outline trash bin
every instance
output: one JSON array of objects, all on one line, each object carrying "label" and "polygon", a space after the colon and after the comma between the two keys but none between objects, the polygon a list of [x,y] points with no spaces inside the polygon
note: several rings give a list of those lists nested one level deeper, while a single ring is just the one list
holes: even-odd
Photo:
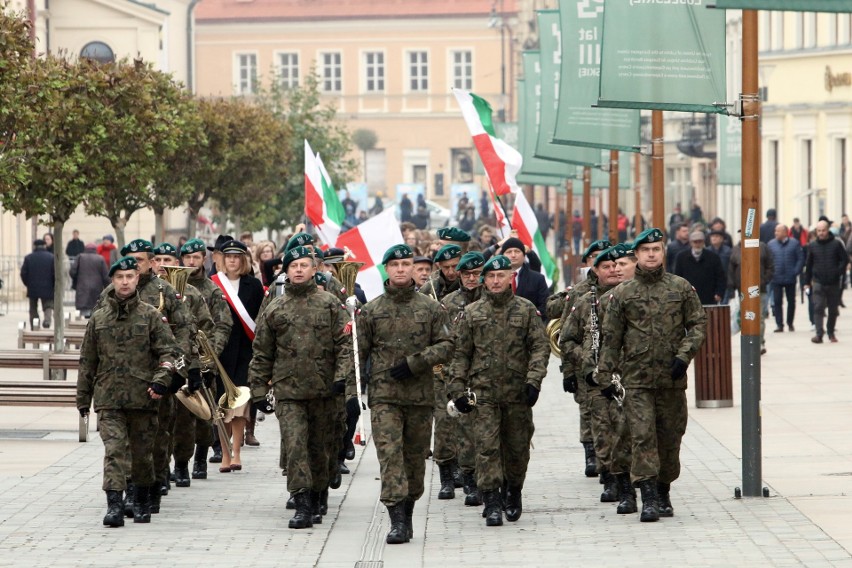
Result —
[{"label": "trash bin", "polygon": [[726,305],[708,305],[704,307],[707,317],[706,338],[694,361],[696,392],[696,407],[701,408],[720,408],[733,406],[730,308]]}]

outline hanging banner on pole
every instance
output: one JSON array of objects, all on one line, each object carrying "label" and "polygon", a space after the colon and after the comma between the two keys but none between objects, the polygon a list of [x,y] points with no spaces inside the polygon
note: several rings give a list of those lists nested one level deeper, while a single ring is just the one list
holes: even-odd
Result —
[{"label": "hanging banner on pole", "polygon": [[719,184],[728,185],[741,185],[742,126],[739,118],[730,116],[718,116],[717,131],[719,135],[717,180]]},{"label": "hanging banner on pole", "polygon": [[782,11],[827,12],[835,13],[852,12],[852,4],[847,0],[715,0],[715,3],[711,1],[709,7],[732,9],[757,10]]},{"label": "hanging banner on pole", "polygon": [[[635,1],[618,3],[618,9],[606,10],[603,15],[604,22],[601,61],[599,107],[628,108],[711,113],[725,113],[726,83],[726,24],[724,10],[710,10],[699,0],[691,4],[666,4],[648,3]],[[655,33],[650,30],[665,30],[665,33]]]},{"label": "hanging banner on pole", "polygon": [[[553,142],[560,144],[567,144],[634,152],[640,150],[640,115],[638,110],[593,108],[598,103],[601,45],[604,5],[603,0],[559,0],[558,22],[561,42],[557,57],[560,70],[560,82]],[[543,69],[552,58],[548,54],[555,42],[550,38],[554,29],[546,29],[540,18],[540,41]]]}]

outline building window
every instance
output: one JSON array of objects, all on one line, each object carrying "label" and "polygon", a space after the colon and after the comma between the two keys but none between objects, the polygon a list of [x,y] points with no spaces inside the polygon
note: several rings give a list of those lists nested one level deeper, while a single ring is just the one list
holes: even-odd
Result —
[{"label": "building window", "polygon": [[95,61],[99,63],[109,63],[115,60],[114,52],[106,43],[95,41],[87,44],[81,49],[80,57]]},{"label": "building window", "polygon": [[278,53],[278,79],[280,87],[284,89],[291,89],[299,87],[299,53]]},{"label": "building window", "polygon": [[236,54],[236,95],[251,95],[256,93],[257,85],[257,55],[252,53],[244,53],[240,54]]},{"label": "building window", "polygon": [[838,187],[840,194],[841,211],[844,215],[847,211],[847,142],[846,138],[839,138],[837,141],[837,165]]},{"label": "building window", "polygon": [[424,51],[414,51],[408,53],[409,81],[409,90],[413,92],[423,92],[428,91],[429,86],[428,65],[428,52]]},{"label": "building window", "polygon": [[472,90],[472,52],[467,49],[462,51],[452,51],[451,53],[453,78],[452,83],[454,88],[466,90]]},{"label": "building window", "polygon": [[367,52],[364,54],[365,76],[365,89],[367,92],[376,93],[384,92],[385,88],[385,60],[383,52]]},{"label": "building window", "polygon": [[338,52],[321,53],[322,66],[321,64],[321,79],[322,91],[326,93],[340,93],[342,90],[342,55]]}]

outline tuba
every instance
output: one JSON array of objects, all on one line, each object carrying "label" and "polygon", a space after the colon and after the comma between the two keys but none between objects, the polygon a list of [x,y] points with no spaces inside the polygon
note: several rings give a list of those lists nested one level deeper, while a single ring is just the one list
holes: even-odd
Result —
[{"label": "tuba", "polygon": [[161,277],[175,288],[180,297],[183,299],[189,276],[196,268],[177,266],[162,266],[161,268],[165,271],[165,275]]},{"label": "tuba", "polygon": [[337,271],[337,277],[341,283],[347,296],[355,296],[355,285],[358,272],[365,263],[350,261],[343,261],[335,264],[335,267]]},{"label": "tuba", "polygon": [[547,323],[546,330],[552,354],[561,359],[562,354],[559,345],[559,338],[561,333],[562,323],[560,318],[554,318]]}]

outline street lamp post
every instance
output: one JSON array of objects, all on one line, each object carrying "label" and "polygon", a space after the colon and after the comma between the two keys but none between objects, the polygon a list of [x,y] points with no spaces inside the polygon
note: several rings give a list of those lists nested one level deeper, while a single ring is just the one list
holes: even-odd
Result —
[{"label": "street lamp post", "polygon": [[501,122],[506,122],[506,43],[505,39],[506,27],[504,7],[504,0],[500,0],[500,11],[498,15],[496,1],[492,5],[488,26],[491,29],[499,27],[500,33],[501,57],[501,90],[500,107],[498,110],[498,120]]}]

